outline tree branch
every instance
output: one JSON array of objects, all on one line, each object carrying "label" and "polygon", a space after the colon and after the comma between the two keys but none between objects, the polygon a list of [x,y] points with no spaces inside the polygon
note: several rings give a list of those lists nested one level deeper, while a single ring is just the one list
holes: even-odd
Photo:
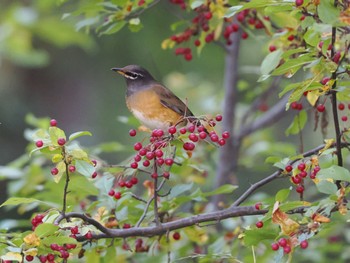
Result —
[{"label": "tree branch", "polygon": [[[65,218],[79,218],[93,225],[103,233],[92,233],[92,239],[111,238],[123,238],[139,236],[148,237],[157,236],[165,234],[170,231],[199,224],[199,223],[213,221],[219,222],[224,219],[237,217],[244,216],[259,215],[263,214],[267,212],[267,210],[258,210],[253,206],[246,206],[244,207],[232,207],[222,210],[209,213],[202,214],[180,219],[174,221],[163,223],[158,226],[142,227],[137,227],[126,229],[108,229],[103,226],[98,222],[93,219],[86,216],[86,215],[73,212],[74,213],[66,213],[64,217],[60,216],[58,222]],[[77,236],[77,241],[84,241],[88,239],[84,236]]]}]

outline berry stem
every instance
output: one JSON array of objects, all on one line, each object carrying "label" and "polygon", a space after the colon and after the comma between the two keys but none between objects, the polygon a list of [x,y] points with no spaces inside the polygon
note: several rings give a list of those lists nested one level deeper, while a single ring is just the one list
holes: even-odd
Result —
[{"label": "berry stem", "polygon": [[[66,179],[64,188],[63,199],[63,205],[61,214],[64,216],[66,212],[67,203],[67,199],[68,189],[70,179],[69,172],[69,166],[68,162],[65,161],[67,160],[64,160],[66,168]],[[63,150],[64,152],[64,147]]]},{"label": "berry stem", "polygon": [[[154,203],[154,212],[155,222],[157,226],[160,226],[160,221],[158,211],[158,177],[155,177],[153,178],[154,182],[154,193],[153,197]],[[157,174],[157,168],[156,159],[154,159],[154,168],[153,170],[154,174]]]}]

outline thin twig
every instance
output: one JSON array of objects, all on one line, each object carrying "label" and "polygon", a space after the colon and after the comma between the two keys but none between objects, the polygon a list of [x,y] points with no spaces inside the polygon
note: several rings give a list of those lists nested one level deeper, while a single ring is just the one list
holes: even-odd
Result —
[{"label": "thin twig", "polygon": [[[70,180],[68,163],[65,161],[64,160],[65,164],[66,171],[65,172],[66,176],[65,187],[64,185],[63,202],[62,213],[64,216],[66,212],[67,202],[67,198],[69,182]],[[63,150],[64,152],[64,147]]]},{"label": "thin twig", "polygon": [[152,196],[148,201],[146,204],[145,208],[144,209],[143,213],[135,226],[138,227],[139,227],[145,218],[148,211],[150,205],[154,199],[154,196]]}]

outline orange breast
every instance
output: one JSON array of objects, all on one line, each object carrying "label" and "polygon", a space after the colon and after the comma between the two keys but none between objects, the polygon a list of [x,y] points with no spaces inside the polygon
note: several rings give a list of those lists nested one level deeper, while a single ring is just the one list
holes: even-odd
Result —
[{"label": "orange breast", "polygon": [[161,104],[159,96],[151,89],[139,91],[126,98],[126,102],[129,109],[134,115],[142,124],[150,129],[161,129],[166,130],[170,126],[175,124],[183,117],[171,109],[170,109]]}]

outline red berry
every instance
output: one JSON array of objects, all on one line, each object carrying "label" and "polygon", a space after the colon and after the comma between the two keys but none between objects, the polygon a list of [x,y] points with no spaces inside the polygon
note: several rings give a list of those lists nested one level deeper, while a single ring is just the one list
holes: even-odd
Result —
[{"label": "red berry", "polygon": [[231,26],[232,32],[237,32],[239,29],[239,25],[237,24],[232,24]]},{"label": "red berry", "polygon": [[194,41],[194,45],[198,47],[198,45],[199,47],[201,43],[199,39],[198,39]]},{"label": "red berry", "polygon": [[70,229],[70,230],[72,234],[78,234],[79,232],[78,226],[75,226]]},{"label": "red berry", "polygon": [[76,167],[74,165],[70,165],[68,169],[69,169],[69,171],[73,173],[74,172],[76,171]]},{"label": "red berry", "polygon": [[272,45],[269,46],[269,51],[272,52],[276,50],[277,49],[276,46]]},{"label": "red berry", "polygon": [[142,143],[138,142],[134,144],[134,150],[137,151],[141,150],[142,148]]},{"label": "red berry", "polygon": [[112,188],[110,191],[109,189],[108,195],[110,196],[114,196],[115,192]]},{"label": "red berry", "polygon": [[188,53],[184,55],[185,60],[190,61],[191,61],[193,57],[191,53]]},{"label": "red berry", "polygon": [[285,238],[280,238],[278,242],[279,246],[284,247],[286,246],[288,242],[287,241]]},{"label": "red berry", "polygon": [[135,129],[131,129],[129,132],[129,135],[132,137],[136,136],[137,133]]},{"label": "red berry", "polygon": [[348,120],[348,117],[346,116],[342,116],[341,119],[344,123],[345,122]]},{"label": "red berry", "polygon": [[148,167],[150,165],[150,161],[148,160],[144,160],[143,162],[143,166],[146,167]]},{"label": "red berry", "polygon": [[145,0],[139,0],[138,5],[139,6],[141,6],[145,4]]},{"label": "red berry", "polygon": [[203,131],[199,133],[199,138],[201,139],[205,139],[207,137],[207,133]]},{"label": "red berry", "polygon": [[242,40],[243,39],[247,39],[249,35],[248,34],[247,32],[243,32],[241,35]]},{"label": "red berry", "polygon": [[298,107],[298,103],[295,101],[291,103],[290,106],[291,108],[296,110]]},{"label": "red berry", "polygon": [[283,250],[285,254],[289,254],[291,251],[291,247],[288,245],[284,247]]},{"label": "red berry", "polygon": [[58,145],[63,146],[66,142],[65,138],[59,138],[57,141]]},{"label": "red berry", "polygon": [[169,126],[168,132],[171,134],[175,134],[177,130],[175,126],[171,126],[170,128]]},{"label": "red berry", "polygon": [[277,251],[279,249],[279,245],[276,243],[272,243],[271,246],[272,250]]},{"label": "red berry", "polygon": [[86,238],[88,239],[92,239],[92,235],[91,231],[88,231],[85,235]]},{"label": "red berry", "polygon": [[47,260],[47,256],[43,255],[41,255],[40,254],[39,259],[41,263],[45,263]]},{"label": "red berry", "polygon": [[294,39],[294,35],[289,35],[287,39],[290,41],[293,41]]},{"label": "red berry", "polygon": [[325,85],[329,82],[330,78],[328,77],[324,77],[321,81],[320,83],[323,85]]},{"label": "red berry", "polygon": [[321,169],[319,166],[315,166],[314,171],[316,173],[318,173]]},{"label": "red berry", "polygon": [[307,176],[307,172],[305,171],[301,171],[299,174],[300,177],[305,178]]},{"label": "red berry", "polygon": [[170,173],[167,171],[166,170],[163,174],[163,176],[165,179],[169,179],[170,177]]},{"label": "red berry", "polygon": [[155,155],[153,152],[147,152],[146,157],[149,161],[150,160],[154,159]]},{"label": "red berry", "polygon": [[220,139],[219,138],[218,143],[220,146],[224,146],[226,144],[226,140],[224,139]]},{"label": "red berry", "polygon": [[78,246],[75,244],[66,244],[66,247],[69,251],[70,249],[74,249]]},{"label": "red berry", "polygon": [[52,262],[54,261],[55,257],[54,255],[50,253],[50,254],[47,255],[47,261]]},{"label": "red berry", "polygon": [[230,133],[228,131],[224,131],[222,134],[222,136],[224,139],[228,139],[230,137]]},{"label": "red berry", "polygon": [[30,261],[28,262],[33,261],[34,257],[31,255],[26,255],[25,259],[27,260],[25,261]]},{"label": "red berry", "polygon": [[210,20],[212,17],[212,13],[211,12],[208,12],[204,13],[204,15],[205,19]]},{"label": "red berry", "polygon": [[304,192],[304,187],[302,185],[298,185],[296,188],[296,192],[301,194],[302,193]]},{"label": "red berry", "polygon": [[306,166],[305,163],[299,163],[297,167],[298,169],[298,170],[302,171],[305,170]]},{"label": "red berry", "polygon": [[116,199],[120,199],[122,195],[121,192],[116,192],[114,195],[115,200]]},{"label": "red berry", "polygon": [[164,163],[164,159],[162,158],[158,158],[157,160],[157,164],[158,166],[162,166]]},{"label": "red berry", "polygon": [[53,175],[57,175],[59,171],[56,167],[51,169],[51,174]]},{"label": "red berry", "polygon": [[343,103],[339,103],[338,105],[338,109],[342,111],[343,110],[345,109],[345,105]]},{"label": "red berry", "polygon": [[317,111],[320,112],[324,112],[325,110],[325,106],[323,104],[319,104],[318,106],[317,104]]},{"label": "red berry", "polygon": [[158,178],[158,174],[156,173],[152,173],[151,177],[154,179]]},{"label": "red berry", "polygon": [[93,179],[97,177],[97,175],[98,175],[96,171],[90,176],[93,178]]},{"label": "red berry", "polygon": [[264,224],[263,223],[262,221],[258,221],[256,224],[257,229],[258,228],[262,228]]},{"label": "red berry", "polygon": [[256,210],[260,210],[262,208],[262,204],[263,203],[259,202],[255,204],[255,208]]},{"label": "red berry", "polygon": [[193,133],[195,131],[196,127],[195,125],[191,125],[188,127],[188,131],[191,133]]},{"label": "red berry", "polygon": [[181,134],[185,134],[187,131],[188,130],[184,127],[179,130],[179,131]]},{"label": "red berry", "polygon": [[209,33],[205,38],[205,42],[208,43],[212,42],[214,39],[214,33]]},{"label": "red berry", "polygon": [[134,163],[131,163],[130,167],[133,169],[137,169],[138,167],[138,163],[136,162],[132,162]]},{"label": "red berry", "polygon": [[133,187],[133,184],[129,181],[125,182],[125,184],[126,188],[130,188],[129,189]]},{"label": "red berry", "polygon": [[44,144],[42,140],[37,140],[39,141],[35,141],[37,142],[35,143],[38,148],[41,148],[43,145]]},{"label": "red berry", "polygon": [[210,137],[210,138],[212,142],[216,142],[220,139],[219,138],[216,134],[212,134]]},{"label": "red berry", "polygon": [[137,154],[134,158],[134,161],[137,162],[141,161],[141,159],[142,159],[140,155]]},{"label": "red berry", "polygon": [[126,223],[123,225],[123,229],[127,229],[131,228],[131,225],[127,223]]},{"label": "red berry", "polygon": [[60,250],[60,246],[57,244],[51,244],[50,246],[51,250],[56,251]]},{"label": "red berry", "polygon": [[196,134],[192,133],[189,134],[189,139],[194,142],[197,142],[198,140],[198,136]]},{"label": "red berry", "polygon": [[171,166],[173,163],[174,162],[173,159],[169,158],[166,158],[164,161],[167,166]]},{"label": "red berry", "polygon": [[60,251],[61,257],[61,258],[65,259],[69,258],[69,254],[66,250],[62,250]]},{"label": "red berry", "polygon": [[218,122],[222,121],[222,117],[223,119],[222,115],[216,115],[215,120]]},{"label": "red berry", "polygon": [[241,12],[237,14],[237,19],[239,22],[243,22],[245,18],[245,16],[243,12]]},{"label": "red berry", "polygon": [[304,240],[300,242],[300,246],[302,249],[306,249],[308,246],[308,241],[306,240]]},{"label": "red berry", "polygon": [[178,240],[182,237],[181,236],[179,232],[175,232],[173,235],[174,240]]},{"label": "red berry", "polygon": [[302,180],[301,180],[300,176],[296,175],[297,176],[292,176],[291,179],[293,183],[297,185],[297,184],[301,183]]},{"label": "red berry", "polygon": [[303,5],[303,0],[296,0],[295,3],[297,7]]},{"label": "red berry", "polygon": [[139,151],[139,155],[141,156],[145,156],[147,153],[148,152],[147,149],[143,148]]},{"label": "red berry", "polygon": [[291,172],[293,169],[294,168],[290,165],[287,165],[285,168],[285,169],[287,172]]},{"label": "red berry", "polygon": [[50,126],[52,127],[57,126],[57,121],[55,119],[51,119],[50,122]]},{"label": "red berry", "polygon": [[161,149],[157,149],[155,152],[155,156],[159,158],[163,156],[163,151]]},{"label": "red berry", "polygon": [[193,151],[195,148],[195,144],[191,142],[185,142],[183,145],[183,149],[187,151]]},{"label": "red berry", "polygon": [[339,63],[341,56],[341,54],[338,50],[338,53],[337,51],[333,57],[333,61],[336,63]]},{"label": "red berry", "polygon": [[258,29],[263,29],[264,27],[264,25],[262,21],[261,20],[257,20],[255,24],[255,28]]},{"label": "red berry", "polygon": [[138,182],[138,178],[136,177],[132,177],[130,180],[130,182],[134,185],[136,185]]},{"label": "red berry", "polygon": [[125,187],[125,181],[122,180],[118,182],[118,185],[121,187]]}]

